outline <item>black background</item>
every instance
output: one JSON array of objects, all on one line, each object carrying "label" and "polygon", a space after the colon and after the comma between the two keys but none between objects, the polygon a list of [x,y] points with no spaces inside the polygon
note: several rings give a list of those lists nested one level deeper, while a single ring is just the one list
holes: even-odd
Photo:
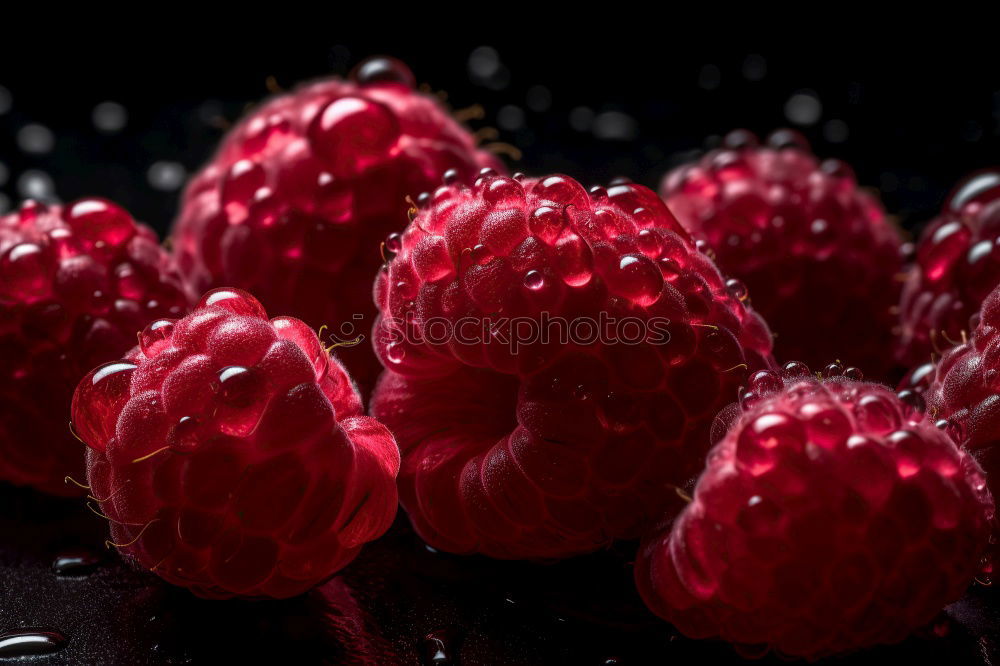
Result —
[{"label": "black background", "polygon": [[[861,184],[879,189],[888,208],[910,230],[931,218],[956,180],[972,170],[1000,164],[1000,74],[996,53],[939,44],[928,38],[888,42],[846,33],[838,43],[780,40],[745,47],[723,39],[703,39],[693,46],[671,38],[635,39],[607,30],[608,34],[561,42],[518,35],[457,42],[448,39],[374,40],[358,43],[330,38],[278,44],[220,44],[191,38],[140,47],[104,40],[63,50],[39,44],[28,55],[24,48],[0,47],[0,85],[9,93],[10,107],[0,118],[1,205],[14,205],[24,194],[18,183],[25,171],[50,175],[56,197],[65,200],[92,194],[114,198],[162,232],[175,214],[178,191],[157,189],[149,183],[149,167],[160,160],[180,164],[189,174],[208,158],[222,133],[222,119],[233,121],[251,104],[269,93],[264,81],[270,76],[284,89],[306,78],[345,73],[367,55],[389,53],[409,62],[419,81],[448,94],[448,104],[457,109],[481,103],[487,114],[472,127],[498,126],[501,140],[521,148],[524,156],[517,168],[530,173],[563,171],[591,185],[621,174],[652,186],[670,168],[734,127],[746,127],[762,134],[786,125],[803,130],[820,156],[844,158],[855,167]],[[122,104],[129,116],[125,128],[114,134],[99,133],[92,120],[94,106],[109,100]],[[813,94],[822,105],[818,121],[803,126],[790,122],[786,107],[793,94]],[[32,122],[50,129],[56,141],[48,153],[27,153],[19,147],[18,132]],[[484,45],[499,57],[499,70],[485,78],[474,73],[497,69]],[[597,117],[588,130],[583,108]]]}]

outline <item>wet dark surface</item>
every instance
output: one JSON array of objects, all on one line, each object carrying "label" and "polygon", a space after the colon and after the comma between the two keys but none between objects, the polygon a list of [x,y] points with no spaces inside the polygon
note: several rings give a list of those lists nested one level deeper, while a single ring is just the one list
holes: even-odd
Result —
[{"label": "wet dark surface", "polygon": [[[27,490],[0,486],[0,663],[77,664],[357,663],[402,664],[556,664],[739,663],[759,650],[683,639],[645,610],[632,588],[629,545],[551,565],[500,562],[435,553],[422,544],[400,519],[388,536],[369,546],[343,574],[303,597],[282,601],[205,601],[161,582],[156,576],[135,570],[104,547],[104,521],[89,513],[81,501],[51,499]],[[901,645],[883,647],[825,662],[841,664],[931,663],[1000,664],[1000,609],[993,589],[977,587],[932,625]],[[769,655],[761,663],[782,663]]]}]

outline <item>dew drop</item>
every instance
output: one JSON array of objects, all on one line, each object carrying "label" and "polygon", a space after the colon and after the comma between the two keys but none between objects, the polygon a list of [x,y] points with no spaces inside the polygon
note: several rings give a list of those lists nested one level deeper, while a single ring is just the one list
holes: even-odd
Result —
[{"label": "dew drop", "polygon": [[385,246],[386,250],[397,255],[402,248],[402,236],[398,233],[390,233],[385,240]]},{"label": "dew drop", "polygon": [[72,548],[58,554],[54,560],[52,566],[53,572],[59,576],[68,577],[77,577],[89,575],[102,561],[101,556],[93,551],[83,548]]},{"label": "dew drop", "polygon": [[159,319],[146,326],[139,336],[140,347],[144,355],[148,357],[154,357],[163,347],[165,342],[169,342],[171,340],[175,322],[170,319]]},{"label": "dew drop", "polygon": [[742,302],[746,300],[748,296],[748,290],[745,284],[741,281],[735,278],[731,278],[726,281],[726,288],[730,295]]},{"label": "dew drop", "polygon": [[9,659],[51,654],[57,652],[65,647],[67,640],[65,636],[59,632],[45,629],[23,628],[0,634],[0,658]]},{"label": "dew drop", "polygon": [[524,275],[523,282],[524,286],[531,290],[536,291],[542,289],[546,283],[543,275],[540,271],[534,270],[530,270]]},{"label": "dew drop", "polygon": [[398,342],[390,342],[387,346],[385,351],[387,359],[394,364],[399,364],[405,359],[406,353],[402,343]]}]

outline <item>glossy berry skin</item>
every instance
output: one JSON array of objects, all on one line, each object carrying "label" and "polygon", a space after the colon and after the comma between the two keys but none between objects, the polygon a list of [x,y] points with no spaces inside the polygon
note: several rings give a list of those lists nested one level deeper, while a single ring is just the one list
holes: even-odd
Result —
[{"label": "glossy berry skin", "polygon": [[1000,282],[1000,168],[972,174],[960,183],[948,198],[940,214],[922,233],[916,251],[916,261],[908,272],[900,303],[900,336],[897,349],[898,360],[909,366],[929,361],[931,353],[940,353],[969,333],[968,319],[976,313],[984,300]]},{"label": "glossy berry skin", "polygon": [[323,348],[312,328],[289,316],[268,319],[261,305],[244,291],[220,288],[206,294],[187,318],[152,322],[140,335],[140,344],[119,361],[99,366],[80,382],[73,399],[73,424],[88,448],[87,468],[91,494],[109,520],[113,544],[125,555],[169,581],[204,597],[290,597],[311,589],[351,561],[363,544],[381,535],[390,525],[397,508],[396,478],[400,453],[387,428],[363,414],[360,397],[340,363]]},{"label": "glossy berry skin", "polygon": [[[228,132],[214,158],[189,182],[173,232],[174,251],[182,270],[199,292],[212,287],[235,286],[253,293],[268,309],[296,316],[315,328],[325,325],[342,341],[369,336],[374,317],[370,283],[382,261],[380,244],[407,224],[408,196],[414,199],[437,184],[444,172],[453,169],[468,179],[485,166],[503,169],[494,155],[477,150],[473,138],[433,97],[414,91],[412,73],[399,61],[382,58],[361,65],[352,80],[328,79],[310,83],[267,101]],[[341,348],[340,355],[356,380],[366,388],[380,369],[367,343]]]},{"label": "glossy berry skin", "polygon": [[400,479],[401,500],[419,534],[435,549],[511,559],[558,558],[595,550],[618,538],[635,537],[678,498],[674,489],[695,476],[707,451],[709,426],[719,408],[732,400],[750,369],[771,366],[770,335],[761,319],[741,302],[744,292],[727,283],[650,190],[630,183],[586,191],[576,180],[559,175],[530,179],[485,173],[470,186],[454,180],[436,190],[401,237],[396,256],[377,278],[376,297],[380,312],[373,342],[386,369],[373,395],[372,412],[395,432],[404,456]]},{"label": "glossy berry skin", "polygon": [[924,414],[911,395],[908,402],[881,385],[834,376],[821,380],[809,373],[804,364],[790,363],[783,378],[773,371],[752,376],[742,408],[709,456],[690,503],[673,522],[644,537],[634,570],[639,590],[650,608],[690,638],[719,637],[732,643],[762,645],[788,656],[814,658],[877,644],[897,642],[930,621],[947,604],[959,598],[975,576],[987,539],[994,506],[979,466]]},{"label": "glossy berry skin", "polygon": [[159,246],[154,231],[135,222],[127,212],[115,204],[101,199],[84,199],[63,207],[27,201],[18,210],[0,218],[0,479],[55,494],[79,494],[80,487],[64,482],[67,475],[83,481],[83,456],[67,425],[73,387],[92,366],[118,357],[135,344],[135,333],[153,318],[182,315],[190,304],[166,253]]},{"label": "glossy berry skin", "polygon": [[780,359],[799,359],[819,368],[835,358],[865,368],[872,377],[889,375],[895,318],[891,311],[898,304],[901,239],[877,199],[859,188],[850,167],[834,159],[821,162],[811,154],[804,138],[789,129],[774,133],[766,145],[759,145],[754,135],[742,130],[728,134],[722,147],[666,175],[659,190],[668,207],[695,237],[709,242],[721,271],[746,283],[756,308],[775,332],[775,355]]},{"label": "glossy berry skin", "polygon": [[[936,363],[927,363],[917,367],[904,379],[900,388],[920,393],[925,401],[929,411],[957,442],[969,450],[979,461],[986,473],[987,482],[995,497],[1000,491],[1000,387],[1000,284],[986,298],[979,312],[973,315],[968,325],[972,330],[971,336],[965,335],[964,342],[948,349]],[[995,577],[997,553],[993,549],[984,565],[984,578]]]}]

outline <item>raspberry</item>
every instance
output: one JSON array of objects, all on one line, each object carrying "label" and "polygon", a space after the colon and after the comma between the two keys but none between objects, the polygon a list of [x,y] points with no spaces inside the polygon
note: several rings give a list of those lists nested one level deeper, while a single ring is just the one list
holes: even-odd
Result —
[{"label": "raspberry", "polygon": [[91,492],[110,522],[112,540],[120,551],[167,580],[205,597],[290,597],[311,588],[347,564],[365,543],[381,535],[389,527],[398,506],[394,480],[399,464],[399,452],[387,428],[363,414],[360,398],[341,364],[322,347],[315,333],[301,321],[287,316],[268,320],[259,302],[236,288],[207,292],[190,315],[180,320],[160,319],[148,325],[140,335],[140,344],[119,361],[99,366],[80,382],[73,399],[73,423],[87,447],[87,467]]},{"label": "raspberry", "polygon": [[889,374],[895,318],[891,311],[898,303],[899,284],[896,278],[901,269],[900,237],[876,199],[858,187],[851,168],[838,160],[817,161],[803,137],[788,129],[774,133],[766,146],[759,146],[754,135],[740,129],[726,136],[723,148],[709,152],[697,162],[675,169],[661,182],[660,193],[669,208],[695,237],[704,239],[715,252],[720,270],[744,282],[753,296],[753,304],[776,333],[775,352],[777,357],[801,359],[817,367],[839,356],[879,377]]},{"label": "raspberry", "polygon": [[925,228],[917,246],[916,263],[909,269],[900,302],[900,337],[897,348],[897,359],[909,366],[927,361],[932,352],[949,346],[960,340],[969,320],[1000,280],[1000,169],[975,173],[962,181],[948,198],[938,218]]},{"label": "raspberry", "polygon": [[[254,293],[268,310],[287,312],[318,328],[326,324],[343,341],[368,334],[375,312],[371,297],[371,279],[381,262],[379,244],[406,224],[407,198],[433,188],[443,172],[451,169],[468,178],[484,166],[503,168],[492,155],[476,150],[473,138],[432,97],[413,91],[413,74],[399,61],[383,58],[363,63],[351,81],[329,79],[311,83],[269,101],[238,124],[223,141],[216,155],[188,185],[173,233],[175,252],[182,270],[200,292],[211,287],[236,286]],[[380,369],[367,343],[343,350],[342,359],[363,388],[372,382]]]},{"label": "raspberry", "polygon": [[763,321],[740,301],[746,294],[738,284],[727,285],[710,259],[699,250],[651,190],[627,183],[588,191],[569,177],[509,178],[486,172],[470,188],[452,179],[436,190],[403,234],[396,257],[382,270],[375,287],[380,313],[374,336],[376,350],[387,369],[373,394],[372,413],[392,428],[404,452],[400,481],[401,500],[421,536],[435,548],[459,553],[478,552],[499,558],[556,558],[594,550],[616,538],[637,537],[652,518],[658,517],[702,464],[713,415],[734,397],[748,370],[771,366],[770,335]]},{"label": "raspberry", "polygon": [[83,459],[67,425],[72,389],[90,367],[118,357],[135,343],[135,332],[153,318],[182,315],[189,302],[152,230],[135,222],[125,210],[103,199],[83,199],[62,208],[26,201],[19,210],[0,218],[0,479],[61,495],[78,493],[79,489],[64,483],[66,475],[82,480]]},{"label": "raspberry", "polygon": [[813,658],[881,643],[897,642],[929,621],[946,604],[960,597],[975,575],[993,513],[993,503],[979,466],[925,416],[912,396],[898,397],[882,385],[852,380],[836,374],[822,381],[809,374],[805,364],[789,363],[782,374],[761,371],[751,378],[741,413],[712,452],[690,503],[674,521],[644,538],[636,564],[636,579],[642,596],[652,610],[692,638],[720,637],[736,644],[764,645],[786,655]]},{"label": "raspberry", "polygon": [[[903,382],[899,388],[921,394],[930,412],[951,435],[955,441],[968,449],[979,461],[986,473],[987,482],[994,497],[1000,494],[1000,372],[1000,285],[984,299],[980,312],[974,314],[968,325],[973,331],[970,338],[963,332],[963,342],[947,350],[937,363],[931,362],[915,367]],[[984,563],[983,578],[992,578],[995,574],[997,553],[991,552]]]}]

